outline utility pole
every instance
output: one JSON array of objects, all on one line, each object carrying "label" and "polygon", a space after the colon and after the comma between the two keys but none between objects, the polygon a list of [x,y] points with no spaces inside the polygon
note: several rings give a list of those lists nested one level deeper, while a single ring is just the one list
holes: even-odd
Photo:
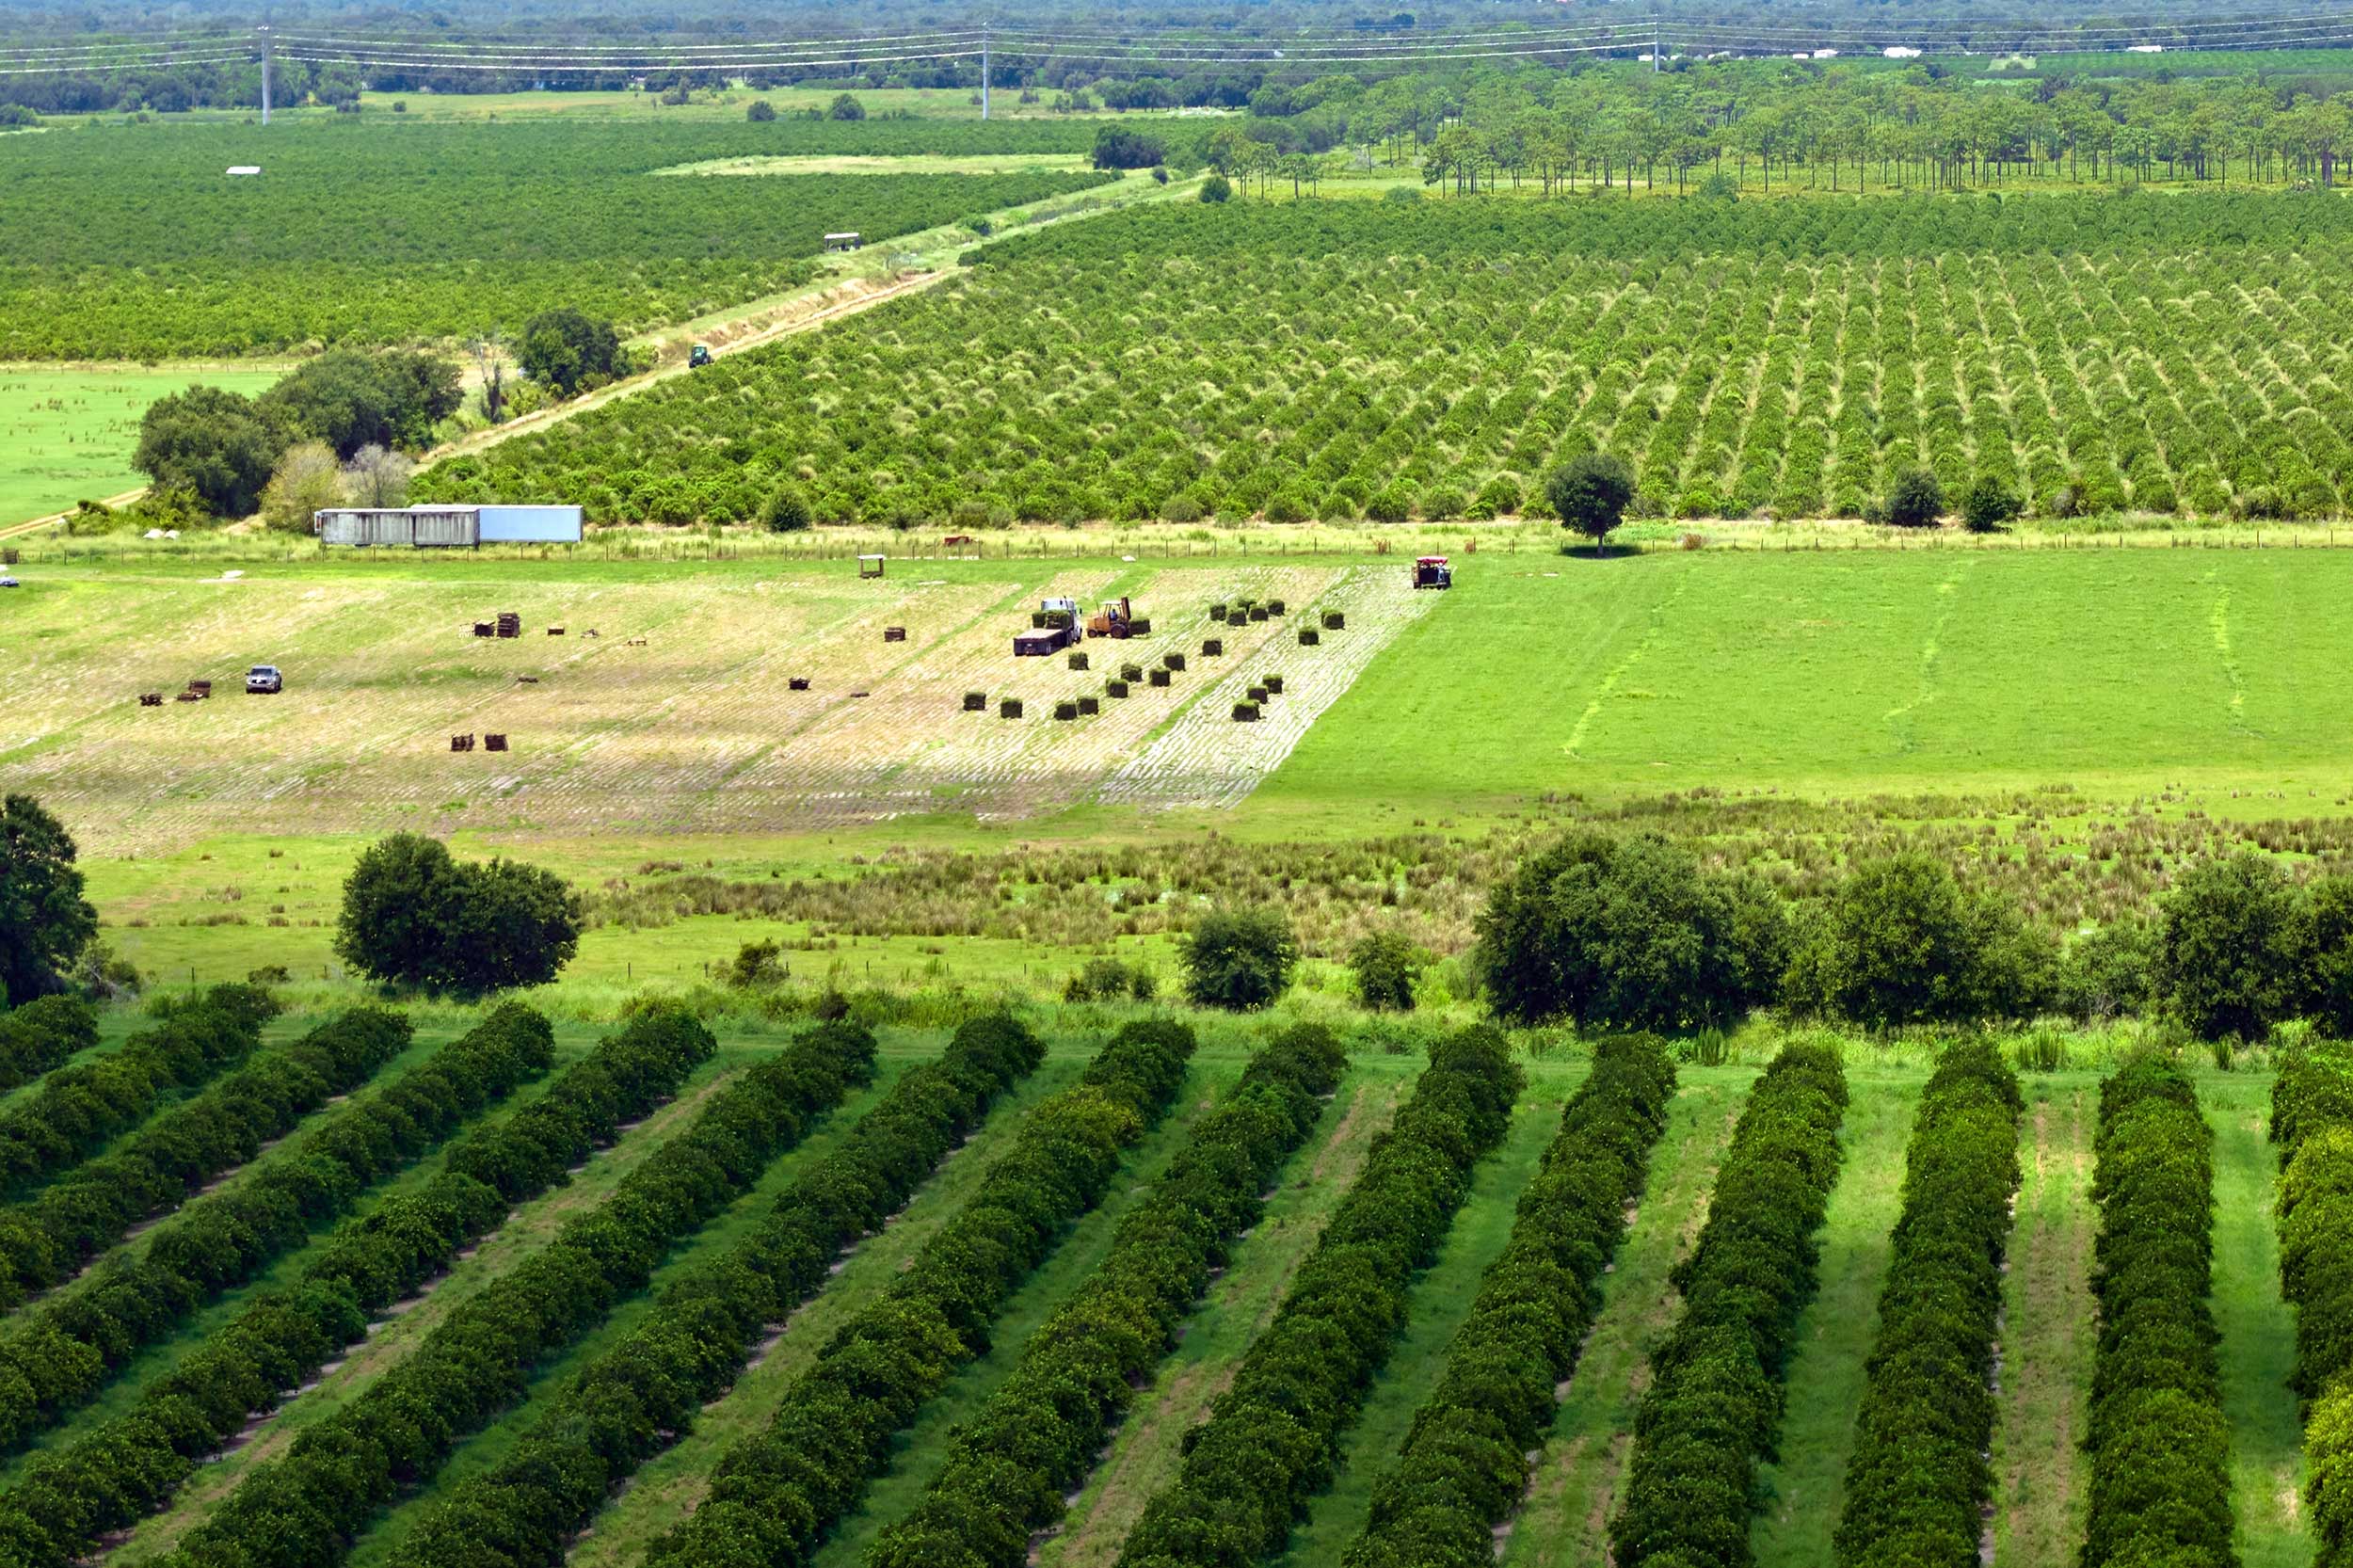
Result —
[{"label": "utility pole", "polygon": [[262,125],[268,126],[271,108],[271,86],[272,48],[271,29],[266,22],[259,28],[262,45]]},{"label": "utility pole", "polygon": [[1655,10],[1654,15],[1654,46],[1652,57],[1655,74],[1662,70],[1663,42],[1662,26],[1658,13]]},{"label": "utility pole", "polygon": [[983,28],[983,39],[981,74],[981,95],[982,118],[984,121],[989,118],[990,80],[989,32],[985,24]]}]

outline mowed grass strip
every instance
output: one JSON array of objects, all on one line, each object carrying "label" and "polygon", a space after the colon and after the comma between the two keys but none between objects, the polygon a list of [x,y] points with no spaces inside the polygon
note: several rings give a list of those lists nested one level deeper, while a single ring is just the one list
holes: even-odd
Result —
[{"label": "mowed grass strip", "polygon": [[2037,1568],[2072,1563],[2081,1547],[2087,1500],[2081,1444],[2085,1432],[2097,1323],[2090,1286],[2097,1217],[2090,1196],[2097,1090],[2090,1075],[2028,1076],[2021,1080],[2026,1101],[2021,1134],[2021,1183],[2008,1256],[1993,1449],[1993,1568]]},{"label": "mowed grass strip", "polygon": [[1435,1260],[1411,1289],[1408,1328],[1340,1448],[1338,1473],[1333,1485],[1311,1500],[1306,1517],[1294,1530],[1288,1553],[1274,1560],[1288,1568],[1336,1564],[1369,1521],[1373,1488],[1392,1466],[1417,1413],[1440,1379],[1448,1351],[1477,1298],[1484,1273],[1509,1242],[1520,1196],[1560,1128],[1562,1105],[1583,1074],[1573,1080],[1567,1074],[1532,1080],[1513,1107],[1511,1128],[1494,1156],[1475,1169],[1471,1190]]},{"label": "mowed grass strip", "polygon": [[641,1467],[631,1483],[582,1535],[567,1560],[571,1568],[619,1567],[643,1560],[647,1544],[690,1515],[709,1490],[711,1469],[722,1453],[750,1434],[766,1430],[792,1386],[844,1322],[873,1302],[928,1240],[957,1211],[1009,1144],[1028,1112],[1044,1097],[1073,1086],[1086,1061],[1080,1055],[1051,1055],[1038,1069],[1002,1096],[986,1123],[949,1159],[895,1220],[843,1259],[833,1281],[793,1317],[764,1352],[675,1445]]},{"label": "mowed grass strip", "polygon": [[1674,1264],[1689,1254],[1705,1224],[1714,1180],[1755,1069],[1686,1067],[1629,1233],[1604,1284],[1604,1304],[1566,1388],[1553,1435],[1535,1463],[1529,1497],[1508,1538],[1504,1568],[1592,1568],[1607,1560],[1607,1526],[1620,1500],[1635,1414],[1650,1382],[1649,1356],[1673,1325],[1682,1302],[1667,1276]]},{"label": "mowed grass strip", "polygon": [[1917,1075],[1853,1073],[1849,1079],[1852,1095],[1842,1132],[1845,1155],[1821,1233],[1817,1293],[1802,1316],[1785,1385],[1785,1400],[1775,1460],[1760,1468],[1760,1480],[1770,1502],[1752,1525],[1751,1539],[1757,1568],[1817,1568],[1832,1560],[1832,1537],[1844,1503],[1846,1472],[1879,1321],[1879,1304],[1892,1251],[1891,1233],[1900,1214],[1908,1142],[1925,1080]]},{"label": "mowed grass strip", "polygon": [[1362,1168],[1373,1141],[1388,1126],[1411,1083],[1419,1058],[1384,1058],[1360,1061],[1343,1083],[1302,1158],[1288,1171],[1257,1228],[1236,1247],[1232,1265],[1180,1329],[1181,1340],[1115,1434],[1110,1454],[1071,1506],[1061,1530],[1039,1546],[1040,1568],[1109,1568],[1146,1502],[1178,1474],[1184,1435],[1207,1417],[1212,1401],[1229,1385],[1239,1360],[1273,1319],[1299,1268]]},{"label": "mowed grass strip", "polygon": [[2231,1428],[2233,1510],[2241,1568],[2303,1568],[2313,1560],[2315,1542],[2302,1508],[2304,1459],[2297,1399],[2289,1386],[2296,1352],[2295,1312],[2282,1297],[2278,1238],[2273,1213],[2279,1165],[2267,1135],[2270,1075],[2199,1074],[2200,1104],[2214,1133],[2216,1217],[2214,1236],[2213,1306],[2221,1339],[2218,1354],[2223,1411]]},{"label": "mowed grass strip", "polygon": [[1251,808],[1307,821],[1427,810],[1460,813],[1552,789],[1609,796],[1705,786],[1819,792],[2021,786],[2065,776],[2086,789],[2129,792],[2150,783],[2239,781],[2340,792],[2353,752],[2353,686],[2333,678],[2353,655],[2336,631],[2307,634],[2353,586],[2353,553],[2323,551],[2049,551],[1983,553],[1956,550],[1650,554],[1602,559],[1482,555],[1463,563],[1445,605],[1399,635],[1252,798]]},{"label": "mowed grass strip", "polygon": [[690,1079],[678,1096],[623,1131],[616,1143],[595,1155],[568,1182],[523,1205],[449,1272],[407,1303],[307,1390],[282,1403],[269,1416],[249,1428],[250,1437],[196,1474],[167,1509],[138,1526],[111,1560],[131,1565],[166,1556],[258,1466],[280,1460],[300,1433],[343,1409],[416,1350],[430,1333],[492,1280],[544,1249],[568,1220],[593,1208],[701,1110],[744,1063],[716,1057]]}]

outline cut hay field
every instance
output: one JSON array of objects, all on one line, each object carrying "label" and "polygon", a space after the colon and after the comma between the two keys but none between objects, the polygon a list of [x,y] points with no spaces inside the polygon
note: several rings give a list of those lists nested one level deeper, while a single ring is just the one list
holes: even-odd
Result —
[{"label": "cut hay field", "polygon": [[[1421,1051],[1359,1045],[1338,1087],[1273,1183],[1264,1217],[1242,1238],[1072,1496],[1065,1520],[1033,1543],[1032,1560],[1047,1568],[1109,1568],[1148,1497],[1176,1475],[1182,1438],[1235,1374],[1427,1063]],[[1698,1238],[1734,1125],[1769,1047],[1750,1042],[1726,1066],[1686,1065],[1579,1364],[1559,1391],[1559,1416],[1531,1464],[1529,1495],[1497,1542],[1505,1565],[1592,1568],[1624,1486],[1634,1406],[1648,1379],[1645,1363],[1681,1307],[1668,1272]],[[2010,1252],[1990,1541],[2003,1568],[2067,1568],[2080,1545],[2086,1474],[2074,1448],[2089,1395],[2091,1344],[2087,1322],[2094,1071],[2028,1075],[2020,1151],[2025,1180]],[[1819,1289],[1801,1323],[1780,1446],[1752,1542],[1759,1563],[1820,1564],[1826,1556],[1888,1256],[1887,1232],[1926,1067],[1908,1056],[1849,1042],[1844,1157],[1822,1233]],[[616,1494],[568,1550],[575,1568],[635,1562],[704,1496],[719,1457],[766,1426],[838,1328],[875,1301],[1004,1157],[1024,1116],[1074,1081],[1119,1013],[1047,1012],[1048,1058],[761,1348],[757,1360]],[[563,1224],[590,1211],[787,1035],[722,1021],[719,1055],[561,1185],[521,1206],[442,1276],[188,1481],[163,1510],[109,1544],[115,1564],[158,1563],[299,1434],[353,1407],[491,1281],[544,1250]],[[2217,1139],[2215,1300],[2239,1486],[2239,1549],[2248,1563],[2294,1568],[2311,1561],[2312,1537],[2295,1510],[2263,1506],[2265,1492],[2295,1488],[2299,1465],[2282,1346],[2291,1331],[2266,1235],[2274,1153],[2261,1132],[2268,1071],[2193,1074]],[[1513,1225],[1514,1204],[1588,1066],[1575,1056],[1532,1057],[1502,1142],[1480,1162],[1433,1265],[1410,1286],[1405,1330],[1344,1446],[1340,1473],[1293,1534],[1283,1568],[1338,1568],[1412,1414],[1445,1368],[1451,1334]],[[921,1500],[953,1435],[1004,1383],[1042,1326],[1099,1268],[1116,1232],[1273,1025],[1197,1018],[1203,1036],[1171,1115],[1127,1155],[1104,1202],[1070,1227],[990,1323],[990,1349],[946,1381],[814,1562],[822,1568],[857,1568],[879,1537]],[[652,1281],[524,1381],[522,1400],[364,1525],[348,1560],[363,1568],[416,1563],[425,1520],[468,1483],[494,1471],[573,1375],[644,1322],[660,1289],[735,1248],[782,1192],[842,1147],[847,1128],[943,1045],[942,1031],[886,1028],[879,1072],[712,1222],[684,1238]],[[138,1360],[98,1407],[63,1429],[77,1436],[128,1408],[248,1297],[243,1292]],[[599,1032],[569,1025],[559,1033],[559,1065],[581,1058]],[[387,1187],[385,1197],[415,1191],[438,1166],[428,1159]],[[292,1254],[261,1287],[296,1278],[316,1248]],[[27,1472],[22,1460],[0,1470],[0,1496]]]},{"label": "cut hay field", "polygon": [[[1600,804],[1701,788],[1833,797],[2022,790],[2061,781],[2098,799],[2197,790],[2228,815],[2301,816],[2342,805],[2353,775],[2353,690],[2343,603],[2353,587],[2353,552],[2144,549],[2008,554],[1955,551],[1464,558],[1451,594],[1412,593],[1401,563],[907,562],[864,583],[843,563],[487,562],[410,556],[252,566],[241,579],[93,566],[50,569],[8,600],[0,644],[12,692],[0,730],[0,780],[42,796],[98,855],[168,851],[220,834],[364,835],[408,826],[557,841],[606,835],[793,837],[887,823],[968,832],[1152,826],[1160,808],[1241,809],[1237,828],[1328,836],[1390,829],[1419,817],[1492,818],[1562,793]],[[1086,643],[1087,670],[1009,651],[1046,594],[1132,598],[1151,634]],[[1287,616],[1236,628],[1209,621],[1210,605],[1245,597],[1286,600]],[[1233,722],[1232,707],[1270,672],[1287,679],[1256,725]],[[282,697],[246,698],[236,678],[261,661],[285,669]],[[1109,682],[1175,654],[1187,668],[1114,699]],[[521,639],[475,638],[473,623],[517,612]],[[450,736],[497,732],[511,749],[452,754]],[[1337,611],[1347,626],[1302,648],[1296,633]],[[168,700],[195,678],[216,683],[209,703]],[[1086,697],[1101,712],[1057,722],[1056,704]]]}]

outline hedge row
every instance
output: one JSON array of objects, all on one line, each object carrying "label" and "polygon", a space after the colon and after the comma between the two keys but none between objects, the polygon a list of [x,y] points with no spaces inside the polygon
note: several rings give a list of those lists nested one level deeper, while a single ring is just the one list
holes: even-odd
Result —
[{"label": "hedge row", "polygon": [[1225,1262],[1233,1238],[1257,1223],[1264,1192],[1319,1119],[1319,1097],[1334,1090],[1346,1067],[1346,1054],[1328,1028],[1299,1024],[1257,1053],[1224,1102],[1200,1117],[1152,1193],[1123,1218],[1105,1260],[1031,1340],[1012,1376],[953,1437],[942,1471],[914,1512],[884,1532],[864,1559],[871,1568],[915,1568],[949,1561],[1021,1568],[1032,1532],[1062,1517],[1063,1496],[1091,1471],[1111,1427],[1173,1344],[1176,1326]]},{"label": "hedge row", "polygon": [[2002,1262],[2011,1221],[2009,1203],[2020,1180],[2015,1144],[2023,1100],[2014,1074],[1991,1044],[1973,1042],[1948,1048],[1926,1088],[1911,1136],[1901,1213],[1892,1238],[1892,1256],[1847,1476],[1845,1506],[1833,1543],[1841,1568],[1876,1568],[1899,1562],[1922,1568],[1977,1568],[1982,1507],[1993,1487],[1987,1455],[1996,1413],[1991,1384],[1993,1345],[2001,1305]]},{"label": "hedge row", "polygon": [[1502,1139],[1522,1078],[1501,1033],[1476,1027],[1440,1041],[1411,1098],[1373,1146],[1360,1176],[1340,1204],[1269,1328],[1251,1347],[1209,1422],[1189,1435],[1186,1460],[1176,1482],[1150,1500],[1118,1560],[1127,1568],[1241,1568],[1279,1551],[1310,1496],[1333,1478],[1339,1437],[1356,1418],[1364,1395],[1405,1326],[1407,1287],[1435,1254],[1467,1192],[1472,1168]]},{"label": "hedge row", "polygon": [[[864,1031],[806,1034],[782,1055],[756,1064],[728,1084],[682,1132],[659,1147],[595,1208],[566,1223],[548,1246],[464,1302],[429,1333],[414,1352],[344,1409],[305,1430],[281,1462],[259,1468],[184,1542],[170,1560],[182,1568],[319,1568],[342,1560],[371,1516],[400,1490],[430,1481],[456,1446],[523,1397],[533,1367],[577,1341],[646,1284],[671,1249],[717,1216],[873,1068],[873,1038]],[[665,1036],[682,1055],[705,1058],[716,1048],[707,1029],[684,1011],[648,1014],[630,1027]]]},{"label": "hedge row", "polygon": [[10,1091],[52,1070],[97,1042],[96,1011],[78,999],[58,995],[37,998],[0,1016],[0,1094]]},{"label": "hedge row", "polygon": [[626,1338],[590,1362],[569,1385],[534,1400],[538,1416],[509,1455],[491,1470],[463,1483],[410,1533],[396,1560],[405,1564],[559,1564],[572,1534],[588,1524],[615,1487],[691,1425],[701,1405],[720,1396],[740,1372],[767,1326],[781,1322],[830,1277],[830,1266],[842,1250],[883,1225],[962,1138],[981,1124],[1000,1094],[1036,1068],[1045,1052],[1036,1035],[1002,1015],[968,1021],[938,1061],[912,1068],[851,1128],[839,1148],[786,1190],[758,1230],[722,1257],[669,1284],[645,1320]]},{"label": "hedge row", "polygon": [[2297,1308],[2297,1363],[2292,1384],[2306,1401],[2307,1500],[2317,1540],[2316,1568],[2345,1568],[2353,1563],[2353,1049],[2334,1045],[2297,1052],[2282,1063],[2274,1089],[2271,1134],[2284,1165],[2276,1206],[2283,1294]]},{"label": "hedge row", "polygon": [[97,1060],[52,1070],[26,1098],[0,1113],[0,1191],[14,1195],[51,1179],[151,1116],[168,1095],[204,1083],[243,1061],[258,1046],[262,1025],[279,1010],[266,992],[251,985],[216,985],[194,1000],[174,1005],[155,1026],[132,1035],[122,1048]]},{"label": "hedge row", "polygon": [[680,1565],[756,1563],[771,1568],[806,1564],[888,1459],[893,1438],[954,1371],[985,1351],[989,1325],[1014,1290],[1050,1253],[1069,1224],[1101,1199],[1128,1148],[1166,1113],[1181,1084],[1194,1038],[1181,1024],[1155,1021],[1127,1024],[1089,1066],[1079,1087],[1043,1101],[1022,1123],[1014,1145],[884,1294],[841,1328],[794,1385],[769,1428],[726,1452],[714,1469],[710,1496],[684,1525],[653,1542],[648,1560]]},{"label": "hedge row", "polygon": [[552,1054],[546,1035],[481,1037],[477,1031],[361,1100],[342,1108],[264,1160],[233,1186],[199,1200],[155,1229],[138,1257],[110,1260],[21,1314],[0,1335],[0,1445],[14,1447],[88,1400],[143,1348],[168,1336],[194,1313],[307,1240],[312,1228],[346,1211],[363,1192],[418,1157],[468,1118],[545,1069]]},{"label": "hedge row", "polygon": [[[666,1031],[630,1029],[607,1039],[521,1112],[467,1134],[421,1190],[391,1198],[364,1218],[348,1221],[315,1248],[298,1284],[282,1294],[263,1295],[144,1393],[136,1405],[60,1453],[29,1460],[21,1487],[0,1503],[0,1560],[35,1568],[65,1568],[104,1532],[128,1526],[155,1508],[256,1410],[311,1379],[328,1359],[361,1337],[383,1310],[449,1266],[460,1249],[499,1224],[514,1206],[561,1182],[570,1167],[673,1093],[702,1056]],[[543,1016],[510,1002],[441,1055],[511,1048],[544,1063],[552,1053],[552,1032]]]},{"label": "hedge row", "polygon": [[188,1102],[158,1116],[106,1155],[82,1164],[13,1210],[0,1214],[0,1308],[12,1308],[30,1293],[70,1278],[142,1219],[178,1207],[211,1177],[253,1159],[264,1144],[289,1133],[308,1113],[364,1082],[407,1048],[411,1033],[405,1017],[380,1009],[361,1008],[342,1015],[289,1044],[264,1051]]},{"label": "hedge row", "polygon": [[1624,1568],[1746,1564],[1756,1465],[1769,1456],[1782,1408],[1784,1377],[1798,1319],[1815,1286],[1817,1230],[1841,1160],[1838,1134],[1848,1093],[1835,1049],[1796,1045],[1785,1049],[1756,1081],[1719,1172],[1705,1224],[1694,1252],[1670,1273],[1684,1301],[1683,1316],[1652,1359],[1654,1380],[1640,1407],[1625,1502],[1610,1527],[1614,1561]]},{"label": "hedge row", "polygon": [[1348,1568],[1493,1568],[1496,1527],[1511,1514],[1527,1488],[1529,1452],[1540,1448],[1557,1415],[1556,1386],[1571,1373],[1601,1300],[1600,1282],[1625,1231],[1625,1206],[1641,1192],[1649,1153],[1663,1130],[1677,1075],[1662,1041],[1646,1034],[1608,1038],[1596,1045],[1593,1069],[1564,1110],[1561,1128],[1520,1199],[1507,1247],[1484,1275],[1469,1314],[1450,1343],[1440,1383],[1417,1413],[1396,1464],[1375,1487],[1369,1525],[1341,1560]]},{"label": "hedge row", "polygon": [[2090,1456],[2089,1504],[2082,1568],[2164,1563],[2167,1568],[2234,1568],[2228,1428],[2219,1405],[2216,1329],[2209,1307],[2213,1200],[2210,1133],[2183,1069],[2163,1058],[2142,1057],[2127,1064],[2102,1084],[2093,1196],[2101,1209],[2093,1284],[2100,1315],[2087,1445]]}]

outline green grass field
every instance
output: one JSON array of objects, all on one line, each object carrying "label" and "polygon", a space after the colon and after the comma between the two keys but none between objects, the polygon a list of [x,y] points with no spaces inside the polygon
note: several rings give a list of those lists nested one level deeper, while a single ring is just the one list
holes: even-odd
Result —
[{"label": "green grass field", "polygon": [[104,500],[145,485],[147,478],[130,466],[141,417],[154,400],[200,383],[248,394],[259,392],[278,379],[287,366],[266,360],[195,366],[0,366],[0,526],[71,508],[81,499]]}]

